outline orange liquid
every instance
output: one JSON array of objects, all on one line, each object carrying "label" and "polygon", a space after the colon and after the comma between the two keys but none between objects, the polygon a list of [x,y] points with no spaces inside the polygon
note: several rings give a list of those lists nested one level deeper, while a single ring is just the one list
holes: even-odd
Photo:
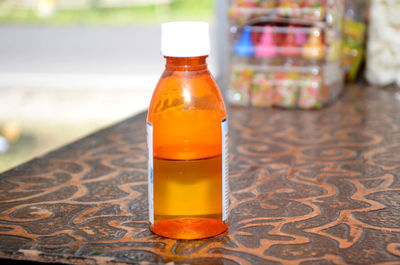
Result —
[{"label": "orange liquid", "polygon": [[154,222],[150,227],[152,231],[161,236],[178,239],[194,239],[210,237],[221,233],[227,229],[227,223],[222,221],[222,133],[221,122],[226,116],[225,106],[217,86],[207,69],[205,56],[190,58],[173,58],[167,57],[166,69],[153,95],[148,114],[148,121],[153,125],[153,158]]},{"label": "orange liquid", "polygon": [[220,233],[221,230],[225,230],[225,225],[221,223],[222,217],[222,156],[196,160],[176,160],[154,159],[154,171],[158,173],[154,175],[154,214],[155,224],[152,230],[158,234],[166,237],[186,239],[210,237]]}]

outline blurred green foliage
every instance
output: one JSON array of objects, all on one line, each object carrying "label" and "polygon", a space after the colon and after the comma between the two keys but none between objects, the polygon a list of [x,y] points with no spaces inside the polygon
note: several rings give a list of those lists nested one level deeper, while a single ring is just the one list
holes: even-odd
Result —
[{"label": "blurred green foliage", "polygon": [[118,8],[98,8],[94,7],[89,9],[69,10],[58,10],[53,16],[44,18],[38,16],[35,10],[10,9],[6,10],[0,10],[0,23],[19,23],[42,24],[67,25],[73,24],[86,25],[124,25],[137,23],[156,24],[166,21],[177,20],[194,20],[198,19],[205,20],[212,20],[213,14],[213,10],[214,0],[175,0],[168,4],[152,5]]}]

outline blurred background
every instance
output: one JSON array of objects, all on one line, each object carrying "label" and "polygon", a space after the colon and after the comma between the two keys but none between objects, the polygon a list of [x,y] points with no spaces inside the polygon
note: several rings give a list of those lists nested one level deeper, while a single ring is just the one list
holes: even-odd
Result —
[{"label": "blurred background", "polygon": [[[21,0],[0,0],[0,172],[4,171],[34,157],[38,156],[102,128],[145,110],[148,106],[152,92],[164,68],[164,60],[160,54],[160,23],[175,20],[204,20],[210,22],[215,36],[215,8],[213,0]],[[216,47],[208,62],[214,74],[218,74],[216,64]]]},{"label": "blurred background", "polygon": [[367,82],[377,87],[395,88],[397,82],[398,92],[395,97],[400,98],[400,1],[387,0],[158,0],[0,0],[0,172],[8,169],[145,110],[149,104],[153,90],[164,68],[164,59],[160,54],[160,26],[162,22],[181,20],[201,20],[210,22],[212,50],[208,60],[211,71],[219,82],[228,104],[244,106],[275,107],[282,109],[303,109],[315,111],[328,106],[340,97],[346,89],[345,83],[363,84]]}]

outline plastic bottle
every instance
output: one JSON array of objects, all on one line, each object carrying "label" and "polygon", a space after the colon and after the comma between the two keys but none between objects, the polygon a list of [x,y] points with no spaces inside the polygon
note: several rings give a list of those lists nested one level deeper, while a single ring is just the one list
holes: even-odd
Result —
[{"label": "plastic bottle", "polygon": [[[255,53],[256,57],[261,58],[271,59],[275,57],[277,54],[277,48],[273,38],[273,31],[271,26],[265,26],[263,32],[260,43],[255,47]],[[270,61],[267,61],[266,64],[270,64]]]},{"label": "plastic bottle", "polygon": [[297,66],[300,64],[300,60],[298,58],[301,54],[301,48],[297,45],[296,40],[295,29],[293,26],[289,26],[287,29],[286,37],[284,42],[285,43],[281,44],[280,51],[280,55],[284,58],[285,66]]},{"label": "plastic bottle", "polygon": [[255,48],[251,38],[251,32],[252,30],[250,26],[245,26],[243,29],[242,34],[238,42],[235,43],[234,48],[234,53],[237,55],[245,57],[253,57],[255,53]]},{"label": "plastic bottle", "polygon": [[300,47],[302,47],[307,41],[307,37],[305,33],[303,32],[304,28],[300,27],[302,28],[296,28],[295,34],[296,44]]},{"label": "plastic bottle", "polygon": [[195,239],[211,237],[221,233],[227,229],[228,208],[227,131],[227,115],[223,99],[216,83],[207,68],[206,59],[210,51],[208,23],[203,22],[171,22],[162,24],[162,32],[161,51],[166,59],[166,68],[153,94],[148,113],[147,122],[149,157],[149,211],[150,227],[153,232],[164,237],[179,239]]},{"label": "plastic bottle", "polygon": [[312,27],[311,32],[307,42],[303,47],[303,51],[302,54],[304,58],[312,61],[315,63],[317,63],[325,57],[325,47],[322,40],[321,31],[318,27]]}]

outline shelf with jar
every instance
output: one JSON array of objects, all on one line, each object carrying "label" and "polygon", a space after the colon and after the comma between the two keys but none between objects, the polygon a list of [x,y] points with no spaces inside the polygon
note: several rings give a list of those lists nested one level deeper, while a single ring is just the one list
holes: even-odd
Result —
[{"label": "shelf with jar", "polygon": [[[341,23],[332,20],[327,24],[325,20],[313,21],[289,17],[280,18],[264,16],[266,17],[253,18],[247,23],[239,24],[237,20],[232,20],[230,30],[230,85],[228,91],[228,100],[232,105],[274,106],[288,108],[317,109],[333,101],[341,92],[343,85],[343,71],[341,65],[341,44],[342,38]],[[336,18],[341,17],[337,13]]]},{"label": "shelf with jar", "polygon": [[268,17],[274,19],[278,19],[287,18],[291,19],[311,22],[324,21],[331,24],[336,19],[338,7],[343,8],[343,0],[229,0],[230,5],[228,14],[232,24],[243,25],[254,19],[262,17]]}]

